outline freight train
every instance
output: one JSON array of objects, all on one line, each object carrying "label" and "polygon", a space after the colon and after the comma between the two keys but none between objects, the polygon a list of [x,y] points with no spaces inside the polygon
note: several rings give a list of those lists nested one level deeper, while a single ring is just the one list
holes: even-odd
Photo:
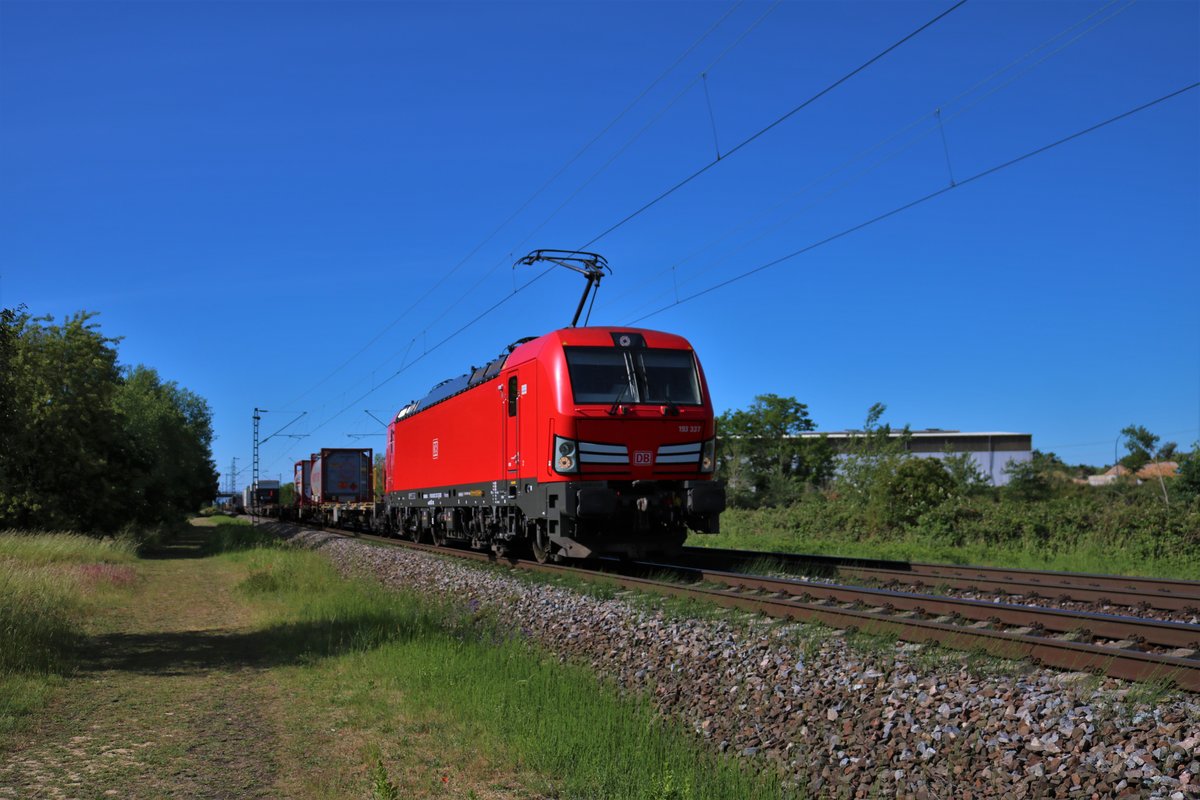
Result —
[{"label": "freight train", "polygon": [[292,504],[280,513],[284,517],[334,526],[363,530],[373,529],[376,509],[374,498],[372,449],[343,448],[339,449],[324,449],[294,464],[294,498]]},{"label": "freight train", "polygon": [[675,334],[623,327],[571,327],[516,342],[491,362],[435,386],[426,396],[403,407],[388,424],[381,497],[374,493],[371,449],[327,449],[295,464],[295,497],[290,507],[258,508],[262,512],[441,544],[455,543],[512,554],[530,552],[540,560],[611,555],[639,557],[677,550],[689,532],[717,533],[726,498],[723,485],[712,479],[716,463],[714,414],[704,373],[688,341]]}]

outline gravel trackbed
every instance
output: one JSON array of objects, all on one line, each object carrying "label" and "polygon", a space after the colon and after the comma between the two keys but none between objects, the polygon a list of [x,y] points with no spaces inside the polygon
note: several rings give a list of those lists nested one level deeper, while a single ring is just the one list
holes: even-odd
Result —
[{"label": "gravel trackbed", "polygon": [[669,617],[642,604],[593,596],[402,549],[374,546],[324,533],[292,531],[293,543],[323,551],[343,573],[370,573],[388,585],[458,600],[473,607],[492,606],[525,636],[564,659],[587,664],[625,689],[650,694],[662,711],[684,721],[716,749],[777,766],[815,797],[1010,798],[1106,798],[1113,797],[1200,798],[1200,701],[1198,697],[1079,674],[1064,674],[1022,664],[999,670],[961,653],[932,653],[922,646],[899,643],[852,644],[840,633],[743,617],[722,619]]}]

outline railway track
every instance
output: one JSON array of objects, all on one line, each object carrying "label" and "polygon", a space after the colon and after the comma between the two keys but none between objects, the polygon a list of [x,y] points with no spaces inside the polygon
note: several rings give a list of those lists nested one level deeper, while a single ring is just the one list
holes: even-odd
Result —
[{"label": "railway track", "polygon": [[[702,600],[780,618],[821,622],[833,627],[891,636],[910,642],[935,642],[957,649],[981,651],[1005,658],[1026,659],[1049,667],[1143,681],[1162,681],[1192,692],[1200,692],[1200,625],[1097,613],[1001,603],[790,578],[777,578],[694,566],[638,562],[600,561],[581,566],[542,564],[532,560],[504,559],[498,563],[532,572],[605,580],[631,590]],[[489,563],[498,561],[489,554],[324,528],[316,528],[332,534]]]},{"label": "railway track", "polygon": [[884,588],[907,586],[916,588],[937,587],[1003,595],[1017,595],[1031,599],[1064,600],[1143,609],[1152,609],[1200,614],[1200,582],[1111,575],[861,559],[738,550],[723,550],[700,547],[685,547],[682,562],[693,567],[715,569],[775,562],[785,571],[803,571],[812,576],[858,582]]}]

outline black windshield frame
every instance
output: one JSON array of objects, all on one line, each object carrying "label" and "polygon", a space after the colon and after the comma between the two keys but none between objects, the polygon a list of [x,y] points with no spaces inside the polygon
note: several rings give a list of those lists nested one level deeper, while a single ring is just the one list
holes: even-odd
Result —
[{"label": "black windshield frame", "polygon": [[661,348],[625,349],[610,347],[564,346],[573,399],[578,404],[601,404],[701,406],[704,402],[702,385],[694,352],[690,350]]}]

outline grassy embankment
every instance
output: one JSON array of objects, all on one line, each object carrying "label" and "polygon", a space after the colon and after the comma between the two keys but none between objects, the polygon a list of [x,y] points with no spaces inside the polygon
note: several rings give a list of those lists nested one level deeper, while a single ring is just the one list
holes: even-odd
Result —
[{"label": "grassy embankment", "polygon": [[85,634],[86,620],[128,593],[135,580],[135,546],[131,541],[94,538],[71,534],[20,534],[0,533],[0,644],[0,743],[46,703],[55,688],[59,687],[76,662],[75,646]]},{"label": "grassy embankment", "polygon": [[[386,590],[367,580],[342,580],[320,554],[281,547],[258,531],[218,519],[207,540],[207,558],[143,561],[136,564],[140,586],[122,597],[106,598],[115,608],[97,626],[105,631],[104,664],[85,666],[87,681],[60,677],[54,684],[64,723],[58,733],[52,724],[19,756],[53,762],[45,741],[70,737],[82,729],[108,731],[94,734],[108,749],[93,760],[103,764],[88,788],[144,797],[187,780],[197,792],[206,780],[240,796],[780,798],[780,786],[771,778],[749,776],[731,759],[719,758],[701,748],[693,735],[658,717],[646,703],[620,696],[602,680],[580,668],[560,664],[516,638],[492,614]],[[87,607],[67,598],[45,614],[64,619],[62,639],[81,635],[73,618]],[[115,772],[100,755],[132,752]],[[0,787],[5,783],[4,760],[0,750]],[[88,759],[70,756],[71,770]]]},{"label": "grassy embankment", "polygon": [[452,784],[477,786],[498,780],[513,789],[513,780],[539,795],[578,797],[779,797],[780,791],[773,781],[751,779],[730,761],[701,752],[693,738],[636,700],[621,697],[585,669],[563,665],[527,647],[490,614],[386,590],[371,582],[341,580],[321,555],[269,546],[234,552],[225,557],[247,570],[239,590],[274,607],[277,637],[272,647],[334,657],[292,670],[289,680],[296,701],[291,720],[310,736],[323,736],[322,706],[333,703],[343,750],[354,740],[359,760],[331,773],[316,763],[322,782],[342,783],[351,794],[364,768],[370,768],[376,797],[447,792]]},{"label": "grassy embankment", "polygon": [[864,510],[846,501],[830,500],[817,496],[791,506],[760,509],[730,509],[723,514],[721,535],[690,535],[688,545],[826,555],[1133,575],[1200,580],[1200,501],[1174,503],[1169,509],[1151,499],[1096,492],[1030,503],[969,497],[953,500],[923,515],[914,524],[890,528],[875,523]]}]

